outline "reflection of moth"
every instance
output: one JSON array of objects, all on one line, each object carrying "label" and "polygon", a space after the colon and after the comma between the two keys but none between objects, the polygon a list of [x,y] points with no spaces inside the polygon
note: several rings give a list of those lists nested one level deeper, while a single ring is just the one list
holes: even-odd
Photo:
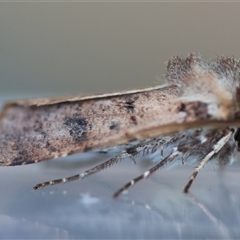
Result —
[{"label": "reflection of moth", "polygon": [[167,75],[168,85],[140,90],[90,96],[49,99],[26,100],[11,102],[6,104],[0,116],[0,166],[9,166],[34,163],[75,153],[111,147],[122,144],[123,150],[119,155],[79,175],[36,185],[35,189],[45,186],[82,178],[113,165],[126,157],[130,157],[134,160],[136,156],[149,153],[154,155],[158,162],[142,175],[129,182],[114,195],[116,197],[123,191],[140,180],[147,177],[161,167],[170,162],[184,164],[192,161],[196,162],[197,166],[189,181],[184,189],[187,193],[200,169],[210,160],[215,159],[219,165],[223,166],[234,158],[240,136],[237,130],[240,123],[240,107],[239,103],[240,97],[240,61],[227,57],[217,57],[210,61],[205,60],[191,53],[186,59],[175,57],[169,60],[167,64]]}]

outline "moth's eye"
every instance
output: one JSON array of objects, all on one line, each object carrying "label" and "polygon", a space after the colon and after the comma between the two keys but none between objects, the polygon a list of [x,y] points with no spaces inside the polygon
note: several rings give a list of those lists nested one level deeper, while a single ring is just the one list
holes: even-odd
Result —
[{"label": "moth's eye", "polygon": [[240,150],[240,128],[238,128],[234,136],[235,141],[237,141],[238,147],[239,152]]}]

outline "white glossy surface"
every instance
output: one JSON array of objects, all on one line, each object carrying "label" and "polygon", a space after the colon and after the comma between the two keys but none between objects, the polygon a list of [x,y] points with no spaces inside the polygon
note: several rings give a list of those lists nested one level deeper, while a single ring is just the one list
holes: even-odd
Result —
[{"label": "white glossy surface", "polygon": [[[131,188],[128,194],[122,195],[118,200],[112,199],[112,194],[127,181],[141,173],[142,169],[128,161],[123,162],[112,168],[83,180],[70,183],[47,187],[36,191],[32,189],[33,185],[39,182],[73,174],[88,166],[76,163],[85,157],[90,158],[87,154],[74,156],[65,160],[53,160],[49,162],[24,166],[0,168],[1,195],[0,212],[0,232],[1,238],[135,238],[172,238],[176,239],[197,238],[235,238],[240,236],[239,224],[240,220],[239,168],[237,164],[227,169],[222,176],[212,169],[204,169],[199,175],[191,190],[191,194],[186,195],[182,193],[182,189],[192,171],[192,168],[178,168],[167,171],[161,170],[147,180],[143,181]],[[83,166],[77,170],[76,164]],[[65,162],[69,161],[68,168]]]}]

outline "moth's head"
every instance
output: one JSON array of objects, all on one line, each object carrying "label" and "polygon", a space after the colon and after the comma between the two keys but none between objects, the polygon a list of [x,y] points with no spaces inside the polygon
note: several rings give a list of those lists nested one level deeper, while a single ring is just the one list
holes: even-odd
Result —
[{"label": "moth's head", "polygon": [[240,61],[233,58],[234,57],[217,56],[210,60],[203,59],[200,55],[190,54],[188,57],[184,58],[177,56],[169,60],[167,64],[167,72],[166,77],[171,85],[176,85],[178,88],[179,99],[187,102],[198,101],[209,104],[211,113],[215,118],[222,119],[229,119],[234,117],[236,112],[240,110]]}]

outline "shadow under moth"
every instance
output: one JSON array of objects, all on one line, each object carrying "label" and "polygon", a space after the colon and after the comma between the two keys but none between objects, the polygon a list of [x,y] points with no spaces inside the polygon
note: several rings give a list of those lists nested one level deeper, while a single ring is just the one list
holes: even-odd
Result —
[{"label": "shadow under moth", "polygon": [[190,162],[196,163],[196,167],[183,190],[187,193],[196,176],[206,163],[213,161],[221,167],[234,160],[240,138],[240,133],[238,129],[240,125],[240,61],[232,57],[216,56],[211,60],[207,60],[198,55],[190,54],[187,58],[173,57],[168,61],[166,67],[167,71],[165,77],[168,84],[144,89],[98,95],[22,100],[9,102],[5,104],[0,115],[0,166],[11,166],[34,163],[42,161],[65,156],[76,153],[121,146],[122,150],[114,157],[78,175],[37,184],[34,189],[50,185],[81,179],[113,165],[129,156],[135,162],[137,156],[146,154],[153,155],[156,160],[155,165],[141,175],[130,181],[115,193],[113,197],[118,197],[121,193],[139,181],[148,177],[160,168],[171,163],[183,165]]}]

